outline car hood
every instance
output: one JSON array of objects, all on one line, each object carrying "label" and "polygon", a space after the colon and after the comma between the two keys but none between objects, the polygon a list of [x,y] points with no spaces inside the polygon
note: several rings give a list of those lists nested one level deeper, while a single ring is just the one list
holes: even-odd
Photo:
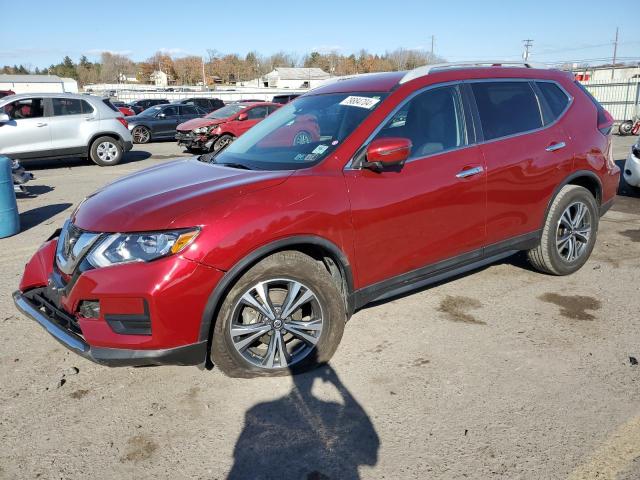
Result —
[{"label": "car hood", "polygon": [[128,232],[161,230],[165,229],[190,227],[188,213],[194,210],[209,207],[227,200],[234,199],[255,191],[275,186],[283,182],[291,175],[292,171],[250,171],[201,162],[194,158],[169,162],[125,177],[110,184],[86,198],[72,215],[72,222],[83,230],[97,232]]},{"label": "car hood", "polygon": [[226,123],[230,119],[215,119],[199,118],[195,118],[181,124],[177,128],[178,130],[187,131],[191,131],[197,128],[205,126],[217,125],[219,124]]}]

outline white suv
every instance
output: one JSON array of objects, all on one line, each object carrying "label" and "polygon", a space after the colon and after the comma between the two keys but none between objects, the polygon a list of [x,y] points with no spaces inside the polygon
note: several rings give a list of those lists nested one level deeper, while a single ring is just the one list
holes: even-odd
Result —
[{"label": "white suv", "polygon": [[125,120],[120,112],[108,100],[93,96],[61,93],[14,94],[0,99],[0,154],[16,159],[63,157],[88,157],[100,166],[110,166],[119,163],[124,153],[132,148],[132,139]]}]

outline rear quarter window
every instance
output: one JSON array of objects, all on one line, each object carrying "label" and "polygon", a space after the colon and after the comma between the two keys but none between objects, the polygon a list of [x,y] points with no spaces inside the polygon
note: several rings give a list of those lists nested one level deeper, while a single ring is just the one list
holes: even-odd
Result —
[{"label": "rear quarter window", "polygon": [[497,81],[495,82],[480,82],[472,83],[471,87],[475,98],[485,140],[490,140],[533,130],[543,127],[543,122],[541,112],[533,89],[528,81]]},{"label": "rear quarter window", "polygon": [[569,98],[565,92],[556,84],[552,82],[536,82],[536,84],[542,93],[549,107],[553,116],[552,121],[558,118],[562,114],[569,104]]},{"label": "rear quarter window", "polygon": [[113,105],[109,99],[103,99],[103,102],[107,107],[116,112],[119,112],[119,110]]}]

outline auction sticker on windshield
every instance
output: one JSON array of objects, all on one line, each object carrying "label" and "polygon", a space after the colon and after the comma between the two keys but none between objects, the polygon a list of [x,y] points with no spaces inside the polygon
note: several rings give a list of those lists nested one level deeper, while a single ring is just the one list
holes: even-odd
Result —
[{"label": "auction sticker on windshield", "polygon": [[360,107],[361,108],[370,109],[374,107],[380,100],[379,98],[375,98],[358,96],[349,96],[340,102],[340,105]]}]

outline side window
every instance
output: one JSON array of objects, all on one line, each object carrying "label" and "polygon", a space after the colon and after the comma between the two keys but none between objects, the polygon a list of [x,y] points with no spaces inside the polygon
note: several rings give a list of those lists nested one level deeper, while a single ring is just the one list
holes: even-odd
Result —
[{"label": "side window", "polygon": [[82,104],[81,100],[77,99],[65,98],[52,98],[53,112],[54,116],[78,115],[82,113]]},{"label": "side window", "polygon": [[177,107],[173,106],[169,107],[168,107],[162,110],[162,114],[163,112],[166,117],[178,116],[178,111]]},{"label": "side window", "polygon": [[269,106],[268,109],[268,115],[269,115],[277,110],[278,110],[279,107],[275,106]]},{"label": "side window", "polygon": [[431,89],[419,94],[408,102],[392,117],[375,138],[388,137],[402,137],[409,138],[413,144],[410,158],[418,158],[459,147],[467,144],[461,100],[458,89],[454,86]]},{"label": "side window", "polygon": [[267,107],[265,106],[261,106],[253,108],[247,112],[248,118],[249,119],[262,119],[266,117],[267,115]]},{"label": "side window", "polygon": [[499,82],[477,82],[471,84],[478,109],[485,140],[489,140],[536,129],[543,126],[542,118],[537,99],[529,82],[517,81],[503,81]]},{"label": "side window", "polygon": [[92,113],[94,112],[94,108],[87,102],[83,100],[81,100],[82,108],[82,112],[83,114]]},{"label": "side window", "polygon": [[5,113],[12,119],[18,120],[23,119],[44,117],[44,103],[42,98],[30,98],[28,99],[22,99],[8,104],[3,107]]},{"label": "side window", "polygon": [[552,121],[558,118],[566,108],[570,100],[563,90],[554,83],[550,82],[536,82],[536,84],[542,92],[553,115]]},{"label": "side window", "polygon": [[197,115],[198,113],[197,109],[194,106],[190,105],[183,105],[181,108],[182,113],[180,114],[185,115]]}]

